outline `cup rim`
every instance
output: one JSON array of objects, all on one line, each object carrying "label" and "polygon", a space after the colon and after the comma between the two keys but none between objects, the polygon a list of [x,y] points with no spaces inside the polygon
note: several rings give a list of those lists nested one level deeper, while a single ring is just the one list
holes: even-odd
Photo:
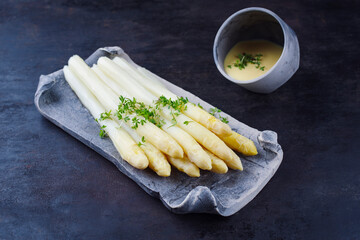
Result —
[{"label": "cup rim", "polygon": [[[262,79],[270,74],[276,67],[279,63],[282,58],[283,58],[284,54],[285,47],[287,43],[287,39],[286,37],[284,27],[285,29],[285,24],[281,18],[276,14],[270,10],[266,9],[267,8],[255,7],[248,7],[250,8],[245,8],[238,11],[234,13],[229,17],[225,20],[217,32],[217,33],[214,40],[213,49],[213,56],[215,64],[219,72],[227,79],[237,84],[244,85],[256,82]],[[255,11],[264,12],[270,15],[276,19],[276,20],[280,25],[283,32],[284,40],[284,44],[282,52],[279,58],[275,64],[271,67],[271,69],[264,74],[256,78],[248,80],[237,80],[228,75],[220,66],[219,62],[216,57],[216,46],[219,40],[220,33],[222,32],[224,28],[228,25],[231,20],[240,14],[245,12],[249,12],[250,11]]]}]

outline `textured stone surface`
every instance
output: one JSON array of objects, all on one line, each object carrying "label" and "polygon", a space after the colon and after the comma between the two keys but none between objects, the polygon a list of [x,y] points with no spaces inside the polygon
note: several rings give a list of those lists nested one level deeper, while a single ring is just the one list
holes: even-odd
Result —
[{"label": "textured stone surface", "polygon": [[[213,1],[209,0],[164,2],[126,1],[104,0],[100,2],[86,3],[82,0],[37,1],[33,0],[1,0],[0,6],[0,124],[2,133],[0,139],[0,238],[5,239],[238,239],[358,239],[360,234],[360,211],[359,207],[360,185],[359,139],[360,131],[359,53],[358,42],[360,35],[359,2],[351,0],[335,1],[308,0],[296,1]],[[239,212],[228,218],[206,214],[172,215],[159,200],[151,197],[107,160],[41,116],[32,101],[41,75],[50,73],[61,67],[74,52],[85,58],[100,46],[121,46],[138,63],[223,110],[242,122],[259,130],[271,129],[278,133],[279,141],[285,154],[283,161],[276,174],[259,194]],[[215,35],[222,22],[235,11],[249,6],[261,6],[274,11],[296,32],[300,43],[301,61],[299,70],[286,84],[270,95],[262,95],[249,92],[224,79],[218,72],[213,62],[212,46]]]},{"label": "textured stone surface", "polygon": [[[158,197],[174,213],[212,213],[227,216],[234,214],[254,198],[276,172],[282,160],[283,154],[281,147],[277,142],[277,133],[270,131],[260,132],[236,120],[224,113],[222,115],[228,118],[230,127],[239,133],[253,140],[260,154],[250,157],[241,157],[244,168],[242,172],[230,170],[227,174],[220,175],[206,171],[202,172],[200,178],[191,178],[183,173],[172,171],[171,177],[167,178],[160,177],[150,170],[145,171],[137,170],[121,159],[120,155],[112,144],[110,139],[101,139],[98,134],[99,128],[90,113],[86,111],[65,80],[62,69],[46,76],[42,75],[35,96],[35,103],[39,111],[52,122],[102,155],[115,164],[119,170],[132,179],[148,193],[153,196]],[[136,66],[125,52],[120,47],[108,47],[99,49],[90,56],[86,61],[91,67],[102,56],[107,56],[111,58],[118,56],[123,57]],[[190,93],[166,81],[161,79],[167,88],[179,96],[187,97],[192,103],[199,104],[209,111],[212,106]]]}]

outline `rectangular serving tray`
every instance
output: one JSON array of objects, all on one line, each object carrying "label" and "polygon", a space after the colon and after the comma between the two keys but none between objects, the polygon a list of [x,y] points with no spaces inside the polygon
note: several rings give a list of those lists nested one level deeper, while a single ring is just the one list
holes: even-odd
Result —
[{"label": "rectangular serving tray", "polygon": [[[260,154],[251,157],[239,155],[242,160],[244,171],[229,170],[227,174],[218,174],[202,170],[200,178],[192,178],[174,169],[169,178],[160,177],[150,170],[139,170],[134,168],[122,159],[109,139],[101,139],[98,134],[99,128],[90,113],[83,106],[64,78],[63,70],[59,70],[48,75],[42,75],[35,95],[35,104],[40,113],[46,118],[91,148],[116,165],[119,170],[133,180],[150,195],[159,198],[170,211],[181,214],[190,213],[206,213],[219,214],[223,216],[229,216],[237,212],[255,197],[275,173],[281,163],[283,156],[283,151],[277,141],[277,134],[272,131],[259,131],[240,122],[225,113],[223,115],[228,118],[231,128],[254,142]],[[104,47],[94,52],[86,61],[91,67],[102,55],[113,59],[116,55],[123,57],[133,64],[137,66],[120,47]],[[161,78],[164,85],[171,91],[180,96],[187,97],[192,103],[199,103],[207,110],[214,107],[187,91]]]}]

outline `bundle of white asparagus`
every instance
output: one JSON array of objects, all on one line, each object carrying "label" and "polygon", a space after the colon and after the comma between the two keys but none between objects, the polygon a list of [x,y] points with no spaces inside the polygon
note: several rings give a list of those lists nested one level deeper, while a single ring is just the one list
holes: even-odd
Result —
[{"label": "bundle of white asparagus", "polygon": [[235,132],[226,124],[227,120],[223,118],[218,119],[214,115],[221,111],[215,108],[211,115],[199,105],[189,102],[187,98],[180,97],[171,92],[159,81],[159,77],[142,67],[135,67],[123,58],[116,57],[112,60],[106,57],[99,58],[97,63],[90,68],[79,56],[75,55],[69,59],[68,66],[64,66],[65,79],[83,104],[89,111],[100,126],[100,137],[109,136],[122,158],[135,168],[142,169],[149,167],[160,176],[170,176],[171,170],[170,165],[192,177],[200,177],[200,169],[212,171],[218,173],[226,173],[229,167],[236,170],[244,170],[239,156],[233,150],[237,151],[245,155],[257,155],[257,150],[253,142],[247,138]]}]

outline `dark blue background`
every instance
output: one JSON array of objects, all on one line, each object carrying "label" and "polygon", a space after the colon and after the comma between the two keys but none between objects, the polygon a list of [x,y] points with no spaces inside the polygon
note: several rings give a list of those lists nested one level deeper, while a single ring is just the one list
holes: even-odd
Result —
[{"label": "dark blue background", "polygon": [[[346,0],[338,1],[259,1],[165,1],[117,1],[113,0],[86,2],[81,0],[39,1],[24,0],[20,1],[1,0],[0,7],[0,239],[360,239],[360,150],[359,138],[360,102],[359,35],[360,29],[359,2]],[[188,90],[247,124],[260,130],[270,129],[277,132],[284,151],[284,160],[275,176],[253,201],[235,215],[227,218],[203,214],[177,215],[170,213],[159,200],[149,196],[105,159],[46,120],[36,111],[33,100],[39,76],[61,68],[73,53],[86,57],[101,46],[121,46],[137,63],[146,67],[168,80]],[[292,79],[277,91],[269,95],[260,95],[249,92],[224,79],[218,72],[213,62],[212,51],[213,39],[222,22],[235,11],[249,6],[261,6],[274,11],[290,25],[298,35],[301,51],[300,69]]]}]

